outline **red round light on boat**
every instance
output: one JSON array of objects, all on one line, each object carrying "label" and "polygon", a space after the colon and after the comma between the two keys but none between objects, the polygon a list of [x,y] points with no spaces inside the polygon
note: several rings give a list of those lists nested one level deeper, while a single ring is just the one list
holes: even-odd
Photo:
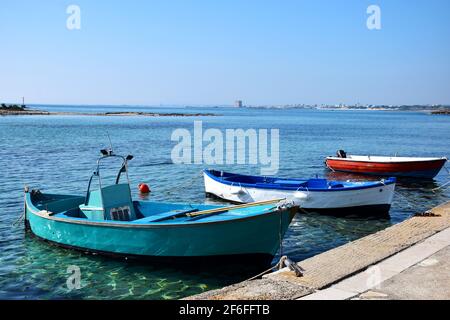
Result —
[{"label": "red round light on boat", "polygon": [[147,194],[151,192],[151,191],[148,185],[144,183],[142,183],[138,185],[138,188],[141,193]]}]

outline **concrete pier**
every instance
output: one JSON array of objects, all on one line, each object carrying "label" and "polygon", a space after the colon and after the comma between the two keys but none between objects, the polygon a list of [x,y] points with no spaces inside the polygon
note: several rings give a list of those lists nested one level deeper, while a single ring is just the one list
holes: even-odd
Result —
[{"label": "concrete pier", "polygon": [[260,279],[240,283],[186,298],[187,299],[229,300],[242,299],[246,300],[285,299],[311,299],[315,300],[328,299],[407,299],[411,298],[426,299],[450,299],[450,201],[431,210],[425,215],[412,217],[400,223],[378,232],[300,262],[299,265],[306,270],[305,275],[299,278],[291,271],[284,269],[267,275]]}]

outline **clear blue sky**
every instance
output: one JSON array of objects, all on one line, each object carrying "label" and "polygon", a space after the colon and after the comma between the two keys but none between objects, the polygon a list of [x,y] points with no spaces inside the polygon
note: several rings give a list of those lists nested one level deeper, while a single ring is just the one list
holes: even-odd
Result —
[{"label": "clear blue sky", "polygon": [[[450,0],[444,0],[295,0],[273,1],[241,0],[205,1],[167,0],[163,1],[41,0],[0,0],[0,101],[18,102],[23,95],[31,103],[74,104],[137,104],[146,105],[169,104],[203,105],[214,104],[233,104],[234,100],[241,99],[247,104],[329,103],[414,104],[450,104]],[[366,9],[371,3],[381,6],[382,30],[372,32],[366,28]],[[81,7],[81,30],[69,31],[66,27],[66,7],[75,3]]]}]

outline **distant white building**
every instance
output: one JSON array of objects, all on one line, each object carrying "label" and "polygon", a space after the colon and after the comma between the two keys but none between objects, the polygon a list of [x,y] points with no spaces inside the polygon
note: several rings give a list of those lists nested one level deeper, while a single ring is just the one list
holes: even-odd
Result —
[{"label": "distant white building", "polygon": [[240,108],[243,106],[242,100],[236,100],[235,103],[235,107]]}]

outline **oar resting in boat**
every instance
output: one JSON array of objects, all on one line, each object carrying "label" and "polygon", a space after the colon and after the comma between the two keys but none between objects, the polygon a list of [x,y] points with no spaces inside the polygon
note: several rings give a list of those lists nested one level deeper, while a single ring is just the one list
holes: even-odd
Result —
[{"label": "oar resting in boat", "polygon": [[197,220],[197,219],[206,215],[210,216],[227,212],[233,210],[242,209],[244,208],[257,206],[266,204],[277,203],[286,199],[274,199],[272,200],[260,201],[247,204],[239,205],[228,207],[212,209],[200,211],[198,209],[194,209],[181,212],[176,212],[176,213],[157,219],[151,221],[154,222],[159,222],[171,219],[174,219],[182,217],[191,217],[191,221]]}]

